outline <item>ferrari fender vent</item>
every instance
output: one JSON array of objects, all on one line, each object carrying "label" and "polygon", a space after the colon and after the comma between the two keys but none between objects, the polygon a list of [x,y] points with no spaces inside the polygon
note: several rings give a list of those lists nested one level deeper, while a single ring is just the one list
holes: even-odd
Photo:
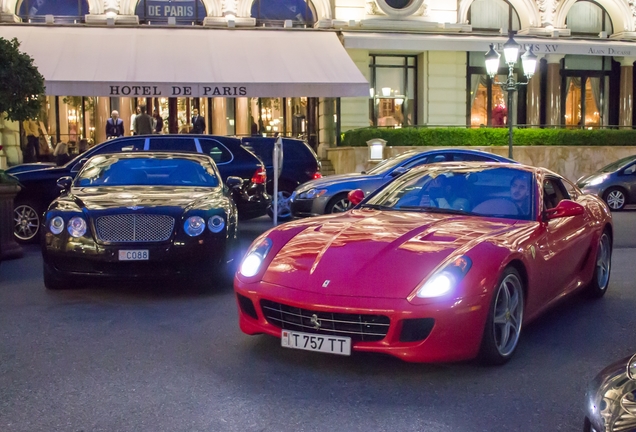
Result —
[{"label": "ferrari fender vent", "polygon": [[379,341],[385,338],[390,325],[390,319],[385,315],[351,314],[324,312],[298,308],[267,300],[261,300],[260,304],[263,314],[268,322],[277,327],[288,330],[310,333],[323,334],[351,337],[353,342],[363,341],[368,342]]},{"label": "ferrari fender vent", "polygon": [[431,318],[425,318],[421,319],[407,319],[402,321],[402,330],[400,334],[400,342],[415,342],[422,341],[428,337],[434,326],[435,320]]},{"label": "ferrari fender vent", "polygon": [[244,296],[237,294],[238,301],[241,311],[250,317],[254,319],[258,319],[256,311],[252,300]]},{"label": "ferrari fender vent", "polygon": [[95,222],[97,237],[100,241],[114,243],[147,242],[158,242],[167,241],[173,233],[175,222],[174,218],[166,215],[144,214],[121,214],[98,217]]}]

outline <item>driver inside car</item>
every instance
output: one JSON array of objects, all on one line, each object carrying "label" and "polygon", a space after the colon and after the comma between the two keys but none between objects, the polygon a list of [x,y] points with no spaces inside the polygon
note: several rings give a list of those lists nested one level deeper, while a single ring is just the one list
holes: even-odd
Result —
[{"label": "driver inside car", "polygon": [[528,215],[530,211],[530,178],[523,176],[516,176],[512,178],[510,185],[510,195],[511,199],[518,209],[519,215]]},{"label": "driver inside car", "polygon": [[454,177],[448,178],[442,175],[435,178],[429,187],[429,195],[424,195],[419,205],[426,206],[449,209],[468,211],[470,210],[470,203],[466,197],[464,179],[459,177]]}]

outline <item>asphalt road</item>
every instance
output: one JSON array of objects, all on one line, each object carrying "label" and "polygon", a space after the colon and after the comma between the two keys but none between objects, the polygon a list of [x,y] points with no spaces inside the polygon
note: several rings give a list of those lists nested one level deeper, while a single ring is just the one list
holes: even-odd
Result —
[{"label": "asphalt road", "polygon": [[[585,386],[608,363],[636,352],[636,294],[633,281],[636,258],[636,212],[616,213],[616,241],[609,293],[599,302],[573,297],[526,328],[514,359],[503,367],[487,368],[470,363],[435,365],[408,364],[389,357],[365,354],[344,357],[282,349],[277,338],[243,335],[238,328],[236,308],[231,286],[221,286],[204,293],[184,286],[113,286],[47,293],[43,285],[38,247],[29,247],[24,258],[0,265],[0,431],[432,431],[574,431],[582,429]],[[268,218],[242,224],[245,245],[270,225]]]}]

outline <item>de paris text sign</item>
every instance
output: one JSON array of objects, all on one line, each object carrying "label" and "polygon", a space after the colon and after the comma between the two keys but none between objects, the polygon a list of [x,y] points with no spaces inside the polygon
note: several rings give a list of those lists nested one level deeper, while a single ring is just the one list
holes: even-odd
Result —
[{"label": "de paris text sign", "polygon": [[246,96],[248,93],[246,86],[227,86],[205,85],[140,85],[136,84],[126,85],[118,85],[109,85],[109,96],[118,97],[116,96],[133,97],[229,97]]}]

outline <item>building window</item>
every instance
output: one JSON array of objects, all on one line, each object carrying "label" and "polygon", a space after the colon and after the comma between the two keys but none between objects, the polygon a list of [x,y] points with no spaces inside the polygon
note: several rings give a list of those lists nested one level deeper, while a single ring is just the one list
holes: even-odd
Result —
[{"label": "building window", "polygon": [[89,8],[87,0],[22,0],[17,7],[17,15],[25,21],[30,22],[44,22],[46,14],[55,16],[57,22],[80,22],[84,20],[84,16],[89,13]]},{"label": "building window", "polygon": [[610,18],[605,9],[595,2],[587,0],[580,0],[573,5],[568,12],[566,19],[566,25],[571,31],[573,35],[579,35],[587,37],[593,36],[598,37],[602,31],[608,35],[613,33],[613,26]]},{"label": "building window", "polygon": [[563,99],[563,124],[569,127],[591,128],[609,125],[609,100],[610,78],[612,67],[612,61],[611,57],[566,55],[563,61],[562,77]]},{"label": "building window", "polygon": [[468,19],[474,31],[494,31],[499,32],[501,29],[505,35],[509,30],[520,30],[520,23],[518,15],[516,11],[508,1],[502,0],[475,0],[471,5],[468,14]]},{"label": "building window", "polygon": [[417,102],[416,95],[418,94],[416,85],[417,69],[416,56],[390,56],[370,55],[371,84],[370,93],[370,124],[376,126],[400,127],[415,124],[417,117]]},{"label": "building window", "polygon": [[294,26],[300,26],[313,25],[315,22],[316,13],[310,1],[300,0],[254,0],[251,10],[251,16],[257,20],[257,25],[262,26],[281,26],[285,20],[291,20]]},{"label": "building window", "polygon": [[201,0],[140,0],[137,4],[135,12],[138,16],[141,23],[154,24],[166,24],[169,18],[175,18],[177,23],[182,24],[202,23],[206,15],[206,10]]},{"label": "building window", "polygon": [[[525,100],[526,90],[524,86],[513,94],[513,108],[508,107],[507,92],[503,91],[500,86],[494,84],[485,71],[484,52],[470,52],[468,61],[467,82],[467,125],[473,127],[481,127],[485,126],[502,127],[506,125],[509,111],[512,111],[512,120],[513,124],[525,123],[525,114],[519,116],[519,113],[525,113]],[[495,79],[500,82],[505,82],[508,74],[508,66],[504,64],[503,54],[500,59],[499,75]],[[520,68],[518,64],[514,70],[516,79],[520,79]],[[521,101],[521,106],[516,102]]]}]

